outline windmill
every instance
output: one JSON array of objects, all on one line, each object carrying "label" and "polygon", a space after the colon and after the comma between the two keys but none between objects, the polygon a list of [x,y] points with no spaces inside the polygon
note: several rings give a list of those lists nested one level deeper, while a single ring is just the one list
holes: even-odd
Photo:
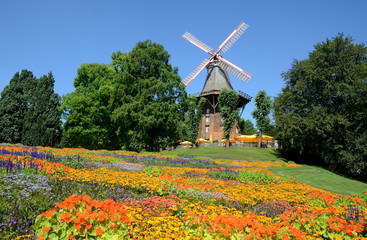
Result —
[{"label": "windmill", "polygon": [[[249,26],[242,21],[237,28],[229,35],[214,53],[212,52],[213,48],[212,48],[201,41],[190,33],[186,32],[182,37],[184,38],[210,55],[210,59],[204,59],[198,67],[182,81],[186,86],[205,68],[207,68],[207,74],[204,86],[198,97],[202,98],[203,96],[207,100],[203,110],[203,115],[200,121],[198,138],[202,138],[212,141],[220,140],[223,136],[222,127],[222,118],[221,120],[218,104],[218,97],[221,89],[225,88],[233,90],[228,74],[229,73],[246,82],[253,76],[222,57],[220,54],[227,52],[240,37]],[[246,104],[251,100],[250,96],[241,91],[237,91],[239,98],[237,105],[238,108],[243,110]],[[231,137],[234,137],[240,134],[238,123],[232,128]]]}]

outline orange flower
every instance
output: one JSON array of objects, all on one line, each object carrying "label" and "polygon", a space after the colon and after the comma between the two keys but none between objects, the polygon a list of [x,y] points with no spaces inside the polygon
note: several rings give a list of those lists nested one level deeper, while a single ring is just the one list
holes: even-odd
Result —
[{"label": "orange flower", "polygon": [[100,212],[98,215],[98,219],[99,221],[103,221],[108,218],[108,214],[105,212]]},{"label": "orange flower", "polygon": [[56,210],[57,209],[53,208],[52,209],[41,214],[42,217],[47,217],[47,218],[52,216],[53,214]]},{"label": "orange flower", "polygon": [[71,240],[69,239],[73,239],[74,235],[72,233],[68,235],[68,239]]},{"label": "orange flower", "polygon": [[100,227],[96,229],[96,235],[99,236],[105,231]]},{"label": "orange flower", "polygon": [[91,223],[87,222],[86,221],[85,228],[87,229],[91,229],[92,227]]},{"label": "orange flower", "polygon": [[112,229],[118,227],[118,224],[115,223],[111,225],[110,228]]},{"label": "orange flower", "polygon": [[60,217],[60,222],[63,222],[64,221],[68,223],[71,221],[71,214],[69,212],[65,212],[61,214]]},{"label": "orange flower", "polygon": [[42,230],[42,232],[50,232],[48,231],[52,228],[49,226],[45,226]]},{"label": "orange flower", "polygon": [[79,223],[74,223],[74,228],[78,230],[79,231],[81,227],[81,224]]}]

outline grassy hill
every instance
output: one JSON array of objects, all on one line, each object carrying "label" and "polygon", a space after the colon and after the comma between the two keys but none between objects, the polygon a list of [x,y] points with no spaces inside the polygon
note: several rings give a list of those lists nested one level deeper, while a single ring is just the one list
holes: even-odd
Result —
[{"label": "grassy hill", "polygon": [[[275,174],[281,176],[294,177],[297,181],[319,188],[330,191],[335,193],[352,195],[361,193],[363,191],[367,190],[367,184],[337,174],[317,166],[303,165],[299,168],[291,168],[287,167],[283,168],[270,168],[269,170]],[[281,158],[276,150],[272,149],[264,149],[241,147],[232,147],[228,148],[222,147],[200,147],[198,148],[181,148],[170,151],[164,151],[163,154],[178,155],[194,155],[200,157],[225,158],[240,160],[255,161],[284,161],[285,159]]]}]

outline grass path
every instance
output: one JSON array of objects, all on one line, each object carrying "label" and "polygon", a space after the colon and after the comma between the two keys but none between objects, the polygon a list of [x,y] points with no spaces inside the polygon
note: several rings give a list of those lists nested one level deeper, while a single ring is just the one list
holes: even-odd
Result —
[{"label": "grass path", "polygon": [[303,165],[299,168],[269,168],[273,173],[277,175],[282,176],[294,177],[297,181],[319,188],[336,193],[352,195],[354,194],[358,194],[367,189],[367,184],[365,183],[350,179],[327,170],[320,167],[307,165]]}]

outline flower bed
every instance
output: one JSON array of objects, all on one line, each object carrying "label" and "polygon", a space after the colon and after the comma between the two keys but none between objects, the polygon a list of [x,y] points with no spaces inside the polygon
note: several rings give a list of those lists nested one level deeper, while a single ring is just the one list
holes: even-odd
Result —
[{"label": "flower bed", "polygon": [[[281,239],[365,239],[367,222],[365,218],[366,204],[359,196],[348,196],[335,194],[300,183],[291,178],[277,177],[265,168],[270,167],[302,167],[298,165],[281,162],[255,161],[251,162],[222,159],[203,159],[143,154],[128,152],[89,151],[84,149],[67,149],[31,148],[2,145],[0,151],[0,238],[9,239],[35,237],[39,239]],[[16,202],[8,202],[16,196]]]}]

